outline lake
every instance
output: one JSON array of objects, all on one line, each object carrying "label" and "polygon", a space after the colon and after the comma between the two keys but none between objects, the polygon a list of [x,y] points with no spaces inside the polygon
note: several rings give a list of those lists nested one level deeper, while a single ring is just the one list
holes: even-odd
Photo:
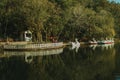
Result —
[{"label": "lake", "polygon": [[73,48],[70,46],[63,48],[52,50],[33,51],[27,52],[5,51],[1,51],[0,54],[0,80],[120,80],[120,44],[109,44],[107,45],[82,45],[78,48]]}]

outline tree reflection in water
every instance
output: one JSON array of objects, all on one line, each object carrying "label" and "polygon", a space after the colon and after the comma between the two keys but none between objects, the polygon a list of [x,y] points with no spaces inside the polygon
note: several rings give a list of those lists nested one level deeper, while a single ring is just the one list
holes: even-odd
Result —
[{"label": "tree reflection in water", "polygon": [[116,62],[115,64],[116,56],[115,58],[116,53],[116,49],[113,47],[107,49],[103,49],[100,47],[96,47],[94,50],[89,47],[80,47],[77,53],[75,50],[70,50],[68,49],[70,48],[66,47],[61,54],[57,54],[45,56],[33,56],[33,60],[29,63],[28,63],[24,61],[25,59],[23,55],[19,56],[4,57],[0,59],[1,63],[0,61],[0,80],[114,80],[115,76],[114,78],[113,72],[115,71],[116,67]]}]

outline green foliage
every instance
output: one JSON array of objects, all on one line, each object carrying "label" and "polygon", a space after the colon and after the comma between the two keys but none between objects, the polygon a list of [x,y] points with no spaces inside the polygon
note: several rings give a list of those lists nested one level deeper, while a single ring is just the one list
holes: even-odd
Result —
[{"label": "green foliage", "polygon": [[18,0],[1,0],[0,5],[0,36],[1,38],[5,38],[10,37],[15,39],[19,39],[20,34],[24,31],[28,29],[32,31],[33,35],[33,40],[36,41],[40,42],[45,41],[49,41],[49,37],[56,37],[56,39],[61,40],[66,40],[64,41],[71,40],[72,40],[77,37],[77,38],[81,39],[85,38],[90,39],[94,37],[98,39],[108,37],[112,37],[117,36],[115,37],[120,37],[119,32],[120,34],[120,22],[119,24],[120,18],[120,13],[119,15],[120,9],[120,5],[116,3],[111,3],[106,0]]}]

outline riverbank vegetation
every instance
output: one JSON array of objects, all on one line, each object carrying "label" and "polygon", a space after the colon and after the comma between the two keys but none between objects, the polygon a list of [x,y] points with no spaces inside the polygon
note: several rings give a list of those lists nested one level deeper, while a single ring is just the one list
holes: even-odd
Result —
[{"label": "riverbank vegetation", "polygon": [[38,42],[46,41],[50,41],[51,38],[54,38],[61,41],[68,41],[73,40],[76,38],[77,38],[84,41],[87,40],[94,38],[93,37],[97,39],[106,38],[106,37],[111,38],[111,37],[120,38],[120,22],[119,24],[120,18],[120,3],[110,2],[106,0],[1,0],[0,5],[0,38],[2,39],[6,39],[7,37],[11,38],[15,40],[19,40],[20,38],[20,34],[24,32],[22,31],[28,30],[32,31],[33,35],[33,41],[40,41]]}]

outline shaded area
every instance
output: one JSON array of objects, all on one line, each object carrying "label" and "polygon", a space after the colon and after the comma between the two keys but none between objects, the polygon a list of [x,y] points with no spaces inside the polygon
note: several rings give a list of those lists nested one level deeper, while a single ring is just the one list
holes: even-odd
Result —
[{"label": "shaded area", "polygon": [[25,56],[15,56],[0,58],[0,80],[115,80],[115,78],[116,74],[114,73],[120,72],[119,65],[118,65],[120,60],[119,60],[120,58],[115,56],[117,55],[119,56],[117,52],[119,51],[119,47],[117,46],[114,47],[106,49],[102,49],[102,47],[98,47],[94,50],[89,47],[80,47],[77,53],[75,50],[70,50],[69,47],[64,48],[63,53],[54,55],[44,56],[34,56],[32,62],[30,63],[25,62]]}]

